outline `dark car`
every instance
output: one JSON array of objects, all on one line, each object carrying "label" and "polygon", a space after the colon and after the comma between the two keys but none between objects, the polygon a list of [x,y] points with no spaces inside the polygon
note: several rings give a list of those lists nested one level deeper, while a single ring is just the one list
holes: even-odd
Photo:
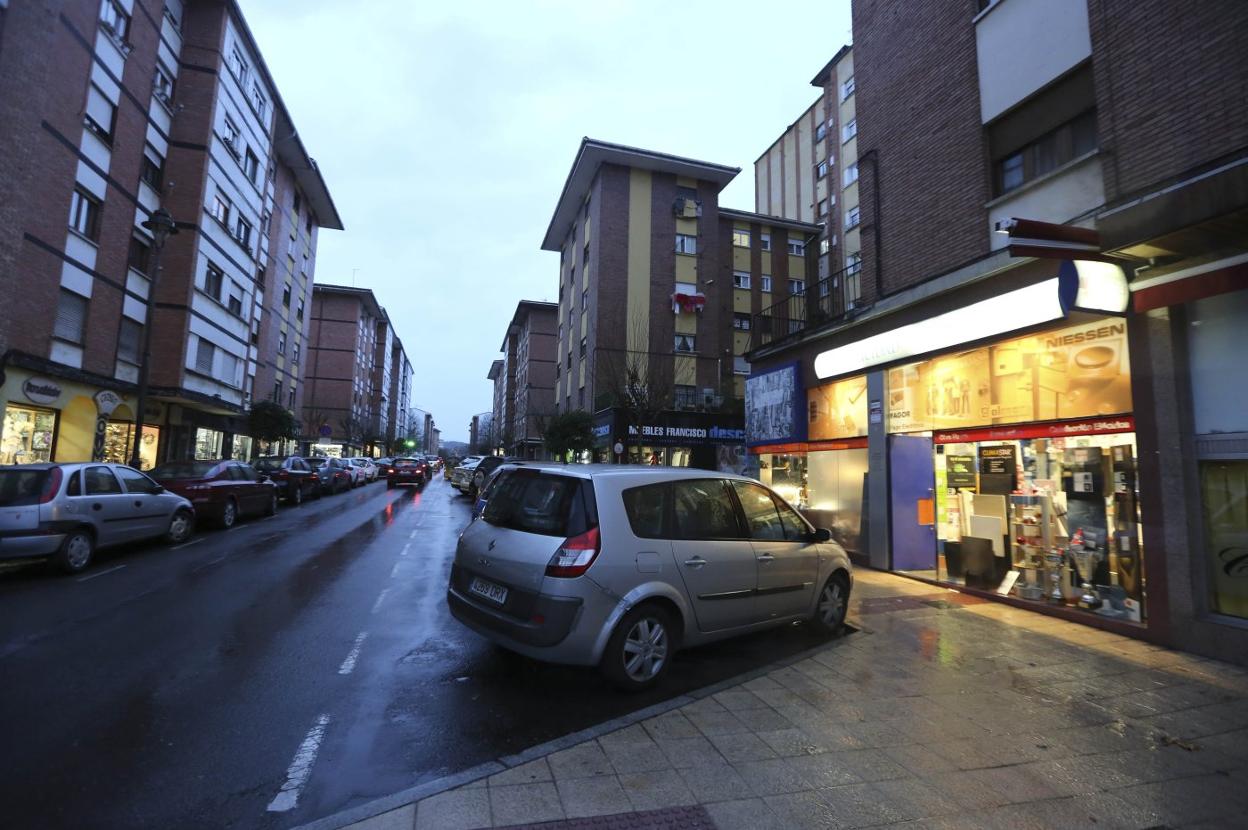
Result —
[{"label": "dark car", "polygon": [[320,457],[308,458],[307,462],[318,476],[321,494],[334,494],[351,489],[354,485],[354,475],[351,469],[343,462],[336,458]]},{"label": "dark car", "polygon": [[505,463],[509,463],[516,460],[497,456],[487,456],[478,462],[471,475],[466,492],[472,498],[477,498],[491,478],[493,472]]},{"label": "dark car", "polygon": [[388,467],[387,482],[387,487],[391,488],[405,484],[423,486],[428,479],[429,475],[428,464],[421,459],[413,458],[395,458]]},{"label": "dark car", "polygon": [[263,479],[256,469],[247,464],[228,460],[171,461],[157,466],[149,475],[169,491],[182,496],[191,502],[198,518],[208,518],[227,528],[232,527],[239,517],[249,515],[272,515],[277,512],[278,490],[274,483]]},{"label": "dark car", "polygon": [[306,498],[314,498],[320,495],[319,476],[302,456],[263,456],[256,459],[253,464],[256,470],[273,482],[276,486],[280,497],[292,505],[299,505]]}]

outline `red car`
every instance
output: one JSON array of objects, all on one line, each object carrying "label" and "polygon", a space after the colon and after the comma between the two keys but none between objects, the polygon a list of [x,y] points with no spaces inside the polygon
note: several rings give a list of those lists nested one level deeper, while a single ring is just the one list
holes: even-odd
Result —
[{"label": "red car", "polygon": [[278,488],[273,482],[264,480],[256,470],[247,464],[230,460],[188,461],[165,462],[157,467],[148,474],[168,490],[186,498],[194,505],[197,517],[206,517],[229,529],[243,515],[274,515],[278,510]]},{"label": "red car", "polygon": [[387,467],[387,488],[393,488],[402,484],[412,484],[422,488],[430,476],[429,468],[426,462],[421,459],[411,458],[395,458]]}]

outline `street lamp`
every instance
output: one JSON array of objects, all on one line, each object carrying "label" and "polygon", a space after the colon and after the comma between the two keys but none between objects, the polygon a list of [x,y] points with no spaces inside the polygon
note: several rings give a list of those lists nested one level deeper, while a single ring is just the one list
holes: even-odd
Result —
[{"label": "street lamp", "polygon": [[169,211],[162,206],[156,209],[141,225],[152,233],[154,253],[145,305],[145,317],[135,416],[135,430],[130,465],[135,469],[141,469],[141,457],[142,426],[145,410],[150,366],[151,334],[153,326],[153,300],[161,268],[161,255],[168,237],[178,233],[178,229]]}]

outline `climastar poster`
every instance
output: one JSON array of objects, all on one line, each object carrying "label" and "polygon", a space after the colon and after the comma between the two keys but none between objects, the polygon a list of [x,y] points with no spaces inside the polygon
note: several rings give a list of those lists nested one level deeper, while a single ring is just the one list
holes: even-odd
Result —
[{"label": "climastar poster", "polygon": [[1132,404],[1125,320],[1111,318],[1001,342],[995,345],[897,367],[888,371],[888,431],[907,432],[1098,417],[1131,412]]},{"label": "climastar poster", "polygon": [[808,393],[808,439],[814,441],[866,436],[868,424],[868,404],[866,392],[866,376],[856,376],[810,389]]}]

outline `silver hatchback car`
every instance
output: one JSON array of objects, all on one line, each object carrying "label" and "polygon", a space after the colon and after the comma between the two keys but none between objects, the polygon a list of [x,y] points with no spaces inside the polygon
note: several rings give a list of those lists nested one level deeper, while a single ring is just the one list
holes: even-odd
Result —
[{"label": "silver hatchback car", "polygon": [[188,500],[171,492],[144,474],[125,465],[106,463],[52,463],[0,467],[0,558],[50,557],[62,569],[73,574],[86,568],[97,549],[162,536],[173,544],[187,540],[194,529],[194,509]]},{"label": "silver hatchback car", "polygon": [[502,471],[480,518],[466,528],[459,540],[447,597],[451,613],[465,625],[512,651],[558,664],[597,665],[620,687],[632,690],[649,687],[665,672],[675,650],[802,619],[830,634],[843,623],[852,582],[851,561],[826,530],[816,530],[780,497],[756,481],[733,475],[695,469],[599,465],[571,465],[561,468],[518,467]]}]

